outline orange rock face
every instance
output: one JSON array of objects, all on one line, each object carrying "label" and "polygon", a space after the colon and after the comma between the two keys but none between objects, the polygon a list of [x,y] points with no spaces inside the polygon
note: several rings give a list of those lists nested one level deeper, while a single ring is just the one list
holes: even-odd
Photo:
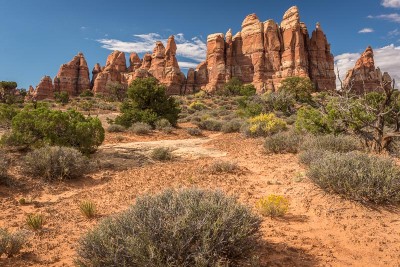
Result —
[{"label": "orange rock face", "polygon": [[373,49],[369,46],[357,61],[354,68],[347,72],[345,80],[343,81],[343,85],[344,89],[349,90],[356,93],[362,93],[383,90],[382,86],[386,84],[391,87],[391,78],[388,73],[382,73],[379,68],[375,68]]},{"label": "orange rock face", "polygon": [[108,57],[105,68],[102,68],[97,64],[93,70],[93,81],[92,79],[93,91],[96,94],[110,94],[106,86],[110,83],[117,82],[127,87],[133,80],[139,78],[154,77],[167,87],[167,94],[181,94],[185,89],[185,83],[186,79],[184,74],[180,70],[176,57],[176,52],[177,48],[173,35],[168,40],[166,48],[162,42],[157,42],[152,54],[145,54],[142,61],[136,53],[131,53],[129,59],[130,66],[127,69],[125,55],[123,52],[115,51]]},{"label": "orange rock face", "polygon": [[81,52],[70,61],[70,62],[61,66],[57,75],[54,79],[54,90],[57,92],[67,92],[71,96],[77,96],[83,91],[91,88],[90,80],[89,75],[89,70],[84,55]]},{"label": "orange rock face", "polygon": [[26,97],[28,101],[29,100],[39,100],[50,99],[54,98],[54,90],[52,78],[48,76],[44,76],[36,87],[35,90],[31,85],[30,87]]},{"label": "orange rock face", "polygon": [[221,33],[210,35],[207,40],[207,59],[197,67],[195,75],[195,89],[200,90],[215,91],[222,87],[224,83],[233,77],[238,77],[243,83],[253,83],[259,92],[278,89],[283,78],[294,76],[309,77],[314,83],[318,91],[335,89],[334,59],[325,35],[318,24],[310,39],[306,25],[300,22],[300,17],[297,7],[291,7],[284,15],[280,26],[271,19],[261,23],[256,14],[248,15],[242,23],[242,30],[233,37],[230,29],[225,36]]}]

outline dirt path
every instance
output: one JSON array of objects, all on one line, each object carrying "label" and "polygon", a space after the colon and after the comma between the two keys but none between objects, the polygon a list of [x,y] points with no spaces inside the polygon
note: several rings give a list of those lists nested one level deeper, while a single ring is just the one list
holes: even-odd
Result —
[{"label": "dirt path", "polygon": [[[37,233],[31,233],[29,238],[30,244],[18,257],[11,259],[0,259],[0,266],[73,266],[73,261],[79,237],[95,226],[101,219],[124,210],[135,201],[137,196],[147,193],[155,193],[168,188],[193,187],[222,190],[228,194],[238,196],[240,201],[253,208],[260,197],[270,194],[284,195],[290,199],[289,213],[282,219],[263,218],[262,230],[264,242],[258,252],[262,266],[400,266],[400,212],[395,209],[362,205],[324,192],[317,187],[304,175],[305,170],[298,162],[296,155],[264,155],[262,148],[263,140],[245,139],[238,134],[216,134],[205,138],[107,144],[101,147],[93,161],[108,162],[109,166],[81,180],[64,183],[46,184],[24,177],[16,177],[19,186],[11,189],[0,186],[0,227],[6,227],[13,230],[25,228],[24,221],[27,213],[42,213],[47,220],[44,229]],[[240,170],[234,173],[215,174],[209,171],[215,158],[238,162]],[[88,221],[79,212],[77,202],[88,198],[96,203],[99,214],[98,218]],[[148,155],[155,147],[169,147],[176,157],[174,161],[162,163],[150,161]],[[31,204],[20,206],[17,201],[21,197],[33,200]]]}]

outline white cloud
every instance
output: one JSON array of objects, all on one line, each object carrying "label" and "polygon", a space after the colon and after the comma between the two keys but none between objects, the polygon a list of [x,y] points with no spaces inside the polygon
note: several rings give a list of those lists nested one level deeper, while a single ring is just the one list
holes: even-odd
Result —
[{"label": "white cloud", "polygon": [[[102,39],[96,40],[101,44],[103,48],[114,51],[117,50],[129,53],[133,52],[140,53],[150,52],[153,50],[156,41],[161,41],[166,45],[168,38],[163,38],[160,34],[154,33],[149,33],[147,34],[134,35],[133,40],[128,42],[115,39]],[[207,47],[205,42],[199,38],[195,37],[190,40],[186,39],[183,33],[179,33],[175,35],[175,40],[177,44],[177,56],[185,58],[198,63],[205,60]],[[198,64],[185,61],[183,61],[181,67],[184,68],[189,66],[192,67]]]},{"label": "white cloud", "polygon": [[394,29],[396,30],[393,30],[389,32],[388,31],[388,36],[392,38],[400,35],[400,33],[399,29]]},{"label": "white cloud", "polygon": [[373,33],[374,31],[374,29],[370,28],[365,28],[361,29],[358,33]]},{"label": "white cloud", "polygon": [[178,63],[180,67],[180,68],[185,69],[193,68],[194,70],[197,67],[198,63],[189,62],[179,61]]},{"label": "white cloud", "polygon": [[[375,66],[380,68],[384,72],[388,72],[395,80],[400,82],[400,69],[398,63],[400,60],[400,46],[397,47],[393,44],[387,46],[379,48],[374,48],[374,54]],[[346,77],[346,73],[349,69],[353,68],[357,60],[361,55],[360,53],[345,53],[335,57],[336,68],[340,69],[339,70],[340,76],[342,80]],[[338,88],[340,87],[340,83],[338,80],[337,83]]]},{"label": "white cloud", "polygon": [[392,8],[400,8],[400,0],[383,0],[381,4],[385,7]]},{"label": "white cloud", "polygon": [[396,13],[391,13],[393,14],[384,14],[375,16],[369,15],[368,18],[373,19],[381,19],[390,21],[398,23],[400,23],[400,14]]}]

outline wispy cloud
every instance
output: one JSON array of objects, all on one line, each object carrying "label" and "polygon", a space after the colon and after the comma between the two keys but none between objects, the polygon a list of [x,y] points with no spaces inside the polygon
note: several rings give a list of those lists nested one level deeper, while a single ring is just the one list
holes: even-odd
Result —
[{"label": "wispy cloud", "polygon": [[87,27],[86,26],[82,26],[81,25],[80,30],[83,31],[87,30]]},{"label": "wispy cloud", "polygon": [[[130,52],[143,53],[150,52],[153,50],[156,41],[161,41],[166,45],[168,39],[164,37],[157,33],[149,33],[147,34],[140,34],[134,35],[132,41],[125,41],[114,39],[100,39],[96,41],[101,44],[103,48],[114,51],[114,50],[118,50],[123,52],[132,53]],[[197,64],[205,59],[207,47],[205,42],[199,38],[195,37],[189,40],[186,39],[183,33],[179,33],[175,35],[175,40],[177,44],[177,56],[186,59],[179,62],[181,68],[189,68],[196,67]]]},{"label": "wispy cloud", "polygon": [[400,14],[396,13],[391,13],[393,14],[384,14],[375,16],[371,15],[368,16],[368,18],[373,19],[381,19],[390,21],[398,23],[400,23]]},{"label": "wispy cloud", "polygon": [[382,6],[389,8],[400,8],[400,0],[384,0],[381,2]]},{"label": "wispy cloud", "polygon": [[[387,72],[391,75],[391,77],[400,82],[400,69],[398,66],[398,62],[400,62],[400,46],[396,46],[393,44],[387,46],[379,48],[374,48],[374,54],[375,66],[380,68],[382,71]],[[341,79],[344,79],[348,70],[354,67],[357,60],[361,55],[361,53],[345,53],[335,57],[336,66],[339,70]],[[340,82],[337,82],[338,87],[340,87]]]},{"label": "wispy cloud", "polygon": [[399,29],[396,29],[388,32],[388,36],[391,38],[396,37],[400,35],[400,33]]},{"label": "wispy cloud", "polygon": [[374,29],[370,28],[365,28],[361,29],[358,33],[373,33],[374,31]]}]

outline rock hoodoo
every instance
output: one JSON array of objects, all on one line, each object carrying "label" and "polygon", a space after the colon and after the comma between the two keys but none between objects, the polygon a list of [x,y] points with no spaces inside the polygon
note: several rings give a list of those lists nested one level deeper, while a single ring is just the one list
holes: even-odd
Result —
[{"label": "rock hoodoo", "polygon": [[27,96],[27,99],[41,100],[45,99],[49,99],[54,97],[54,89],[52,80],[50,76],[44,76],[41,80],[39,84],[34,89],[31,85],[29,88]]},{"label": "rock hoodoo", "polygon": [[282,79],[293,76],[309,77],[314,83],[318,91],[335,89],[334,58],[330,51],[330,46],[319,24],[313,32],[310,39],[305,23],[300,22],[298,7],[291,7],[284,15],[280,26],[272,20],[261,22],[255,14],[248,15],[242,23],[242,30],[233,36],[230,29],[225,35],[221,33],[209,35],[207,39],[207,53],[206,60],[198,66],[195,72],[195,79],[194,86],[197,90],[201,89],[209,91],[213,91],[222,87],[226,81],[233,77],[238,77],[242,82],[254,84],[258,91],[276,90],[279,86]]},{"label": "rock hoodoo", "polygon": [[346,78],[343,82],[343,86],[345,90],[350,90],[355,93],[365,93],[369,92],[383,90],[382,86],[391,86],[391,78],[388,73],[382,73],[380,69],[375,67],[374,56],[373,49],[369,46],[363,53],[356,63],[354,68],[349,70],[346,74]]}]

